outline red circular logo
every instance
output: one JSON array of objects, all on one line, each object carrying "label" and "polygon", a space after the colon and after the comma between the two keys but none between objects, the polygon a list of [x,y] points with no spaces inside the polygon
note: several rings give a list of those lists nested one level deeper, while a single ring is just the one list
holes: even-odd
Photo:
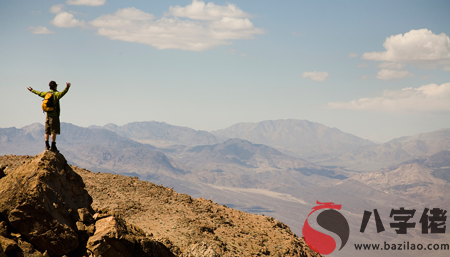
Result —
[{"label": "red circular logo", "polygon": [[319,210],[324,209],[317,216],[317,224],[326,230],[334,233],[341,238],[341,245],[339,249],[340,250],[344,247],[348,240],[349,236],[349,226],[347,221],[343,215],[337,210],[341,210],[341,205],[336,205],[331,202],[322,203],[317,200],[318,205],[312,208],[313,210],[305,221],[302,231],[306,244],[314,251],[320,254],[327,255],[332,253],[336,248],[336,243],[333,237],[324,233],[318,231],[312,228],[308,223],[308,219],[311,214]]}]

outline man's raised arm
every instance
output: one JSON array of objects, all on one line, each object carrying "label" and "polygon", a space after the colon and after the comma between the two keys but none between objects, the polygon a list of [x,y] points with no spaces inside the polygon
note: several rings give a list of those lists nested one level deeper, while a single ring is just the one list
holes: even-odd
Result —
[{"label": "man's raised arm", "polygon": [[42,92],[35,90],[34,91],[31,87],[27,87],[28,90],[33,93],[40,96],[41,97],[45,97],[46,92]]},{"label": "man's raised arm", "polygon": [[57,92],[55,93],[55,97],[58,99],[62,98],[68,91],[71,85],[71,83],[67,82],[66,84],[66,88],[62,91],[61,92]]}]

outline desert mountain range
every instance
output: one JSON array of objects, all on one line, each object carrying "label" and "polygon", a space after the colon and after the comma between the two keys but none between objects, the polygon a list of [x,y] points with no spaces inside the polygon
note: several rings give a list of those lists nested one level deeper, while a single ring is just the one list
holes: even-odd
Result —
[{"label": "desert mountain range", "polygon": [[[448,150],[450,145],[450,128],[396,139],[382,144],[377,144],[314,122],[294,120],[279,120],[256,123],[242,123],[223,130],[208,132],[156,122],[136,122],[121,126],[110,124],[102,127],[94,126],[85,128],[66,123],[62,124],[61,135],[58,139],[58,147],[70,163],[94,171],[106,172],[138,177],[143,180],[170,187],[181,193],[187,193],[194,197],[202,197],[247,212],[269,215],[289,225],[293,232],[300,235],[304,220],[317,200],[325,202],[329,201],[342,204],[352,232],[348,244],[368,242],[373,242],[374,235],[380,241],[418,240],[431,242],[438,239],[424,238],[419,231],[413,231],[406,236],[399,238],[391,231],[380,235],[367,233],[358,235],[363,211],[378,209],[385,225],[389,223],[389,213],[392,209],[401,207],[418,209],[438,207],[450,210]],[[42,151],[43,125],[33,124],[22,128],[10,128],[0,129],[0,154],[36,155]],[[345,247],[341,252],[332,254],[336,256],[377,256],[372,252],[361,252]],[[439,240],[449,240],[447,235],[438,235]],[[393,251],[392,256],[404,256]],[[441,256],[435,252],[429,256]]]},{"label": "desert mountain range", "polygon": [[[254,144],[263,144],[274,148],[288,155],[317,163],[334,162],[348,163],[366,161],[382,163],[399,163],[415,157],[432,155],[443,150],[450,150],[450,129],[443,129],[432,132],[397,138],[382,144],[376,144],[368,140],[343,132],[336,128],[330,128],[323,125],[305,120],[272,120],[255,123],[239,123],[224,129],[210,132],[194,130],[190,128],[171,125],[163,122],[135,122],[120,126],[113,124],[108,124],[104,126],[91,126],[85,129],[65,122],[65,129],[67,133],[62,133],[58,141],[65,142],[72,144],[88,140],[87,145],[93,144],[97,145],[101,144],[106,147],[105,140],[126,146],[136,147],[137,142],[155,149],[173,148],[175,146],[186,146],[191,147],[203,145],[214,145],[235,138],[249,141]],[[22,128],[0,128],[1,151],[7,147],[9,151],[4,154],[30,152],[38,153],[41,148],[35,144],[23,147],[27,143],[41,141],[43,126],[38,122]],[[14,142],[10,146],[7,142]]]}]

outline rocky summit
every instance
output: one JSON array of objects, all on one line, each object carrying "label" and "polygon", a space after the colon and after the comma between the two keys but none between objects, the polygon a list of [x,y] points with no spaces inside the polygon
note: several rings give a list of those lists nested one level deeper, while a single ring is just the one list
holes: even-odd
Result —
[{"label": "rocky summit", "polygon": [[178,256],[182,257],[219,256],[320,256],[308,248],[302,238],[298,238],[285,224],[272,218],[238,211],[202,198],[194,199],[185,194],[180,194],[169,188],[142,181],[136,178],[106,173],[94,173],[82,168],[69,165],[62,154],[46,151],[36,156],[0,156],[0,257],[11,256],[100,256],[106,257],[127,256]]},{"label": "rocky summit", "polygon": [[130,256],[174,256],[163,244],[147,238],[142,230],[107,212],[96,213],[91,206],[93,200],[85,189],[85,185],[81,177],[73,171],[61,154],[46,151],[41,154],[24,162],[22,166],[10,169],[8,163],[2,163],[0,185],[0,256]]}]

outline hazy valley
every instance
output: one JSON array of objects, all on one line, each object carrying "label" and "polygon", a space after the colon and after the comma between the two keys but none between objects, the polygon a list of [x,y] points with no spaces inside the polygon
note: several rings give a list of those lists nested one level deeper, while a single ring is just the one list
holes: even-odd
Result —
[{"label": "hazy valley", "polygon": [[[418,220],[424,207],[450,209],[450,170],[449,165],[450,129],[398,138],[382,144],[377,144],[344,132],[314,122],[294,120],[279,120],[256,123],[240,123],[225,129],[211,132],[200,131],[159,122],[135,122],[120,126],[112,124],[85,128],[66,123],[62,124],[61,136],[57,140],[58,147],[70,163],[94,171],[108,172],[133,176],[170,187],[181,193],[187,193],[195,197],[203,197],[240,210],[272,216],[288,224],[295,233],[299,235],[307,215],[317,201],[332,202],[343,205],[343,212],[350,225],[351,234],[348,246],[332,256],[376,256],[376,252],[353,250],[352,243],[418,240],[425,242],[448,242],[450,234],[423,236],[420,232]],[[34,124],[21,128],[0,128],[0,154],[35,155],[43,151],[43,125]],[[400,238],[389,226],[389,211],[402,207],[416,209],[416,229]],[[387,232],[376,234],[372,220],[365,233],[360,233],[359,228],[364,210],[378,209]],[[392,252],[392,256],[405,256],[400,253]],[[429,256],[440,256],[438,251]]]}]

